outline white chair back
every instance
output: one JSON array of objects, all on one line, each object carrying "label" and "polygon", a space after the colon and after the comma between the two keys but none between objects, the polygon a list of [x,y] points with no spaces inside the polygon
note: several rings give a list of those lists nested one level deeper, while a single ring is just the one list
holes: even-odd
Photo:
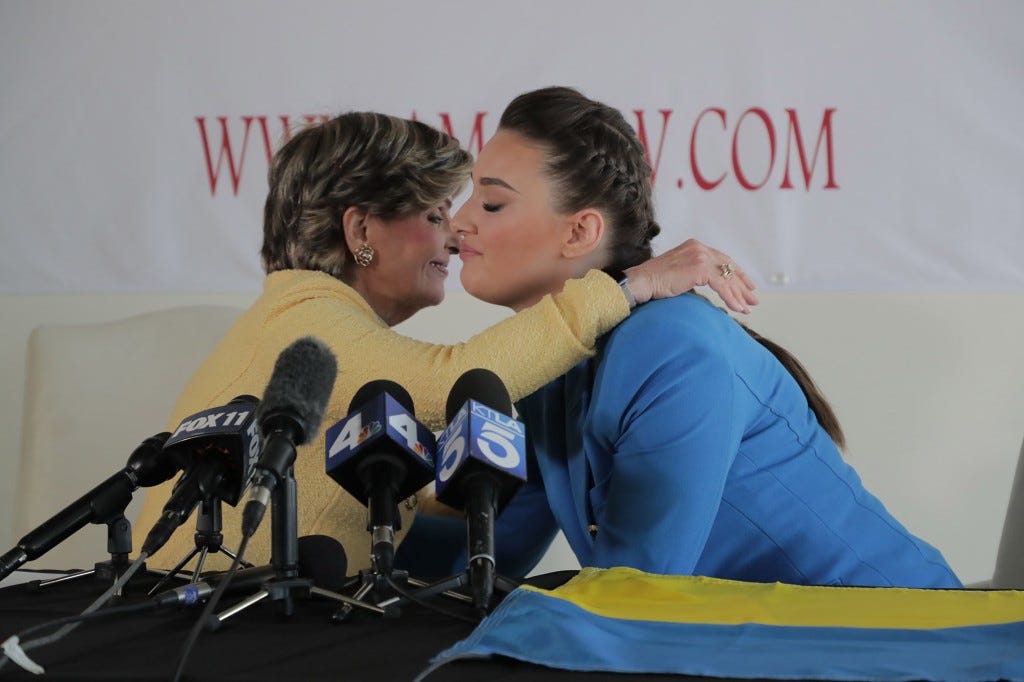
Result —
[{"label": "white chair back", "polygon": [[997,555],[991,586],[998,589],[1024,589],[1024,442],[1021,449],[1011,490]]},{"label": "white chair back", "polygon": [[[31,332],[28,347],[19,484],[16,491],[14,529],[16,541],[126,465],[130,453],[146,438],[166,429],[175,403],[190,376],[242,312],[238,307],[201,305],[177,307],[104,323],[39,326]],[[29,566],[45,568],[91,568],[94,563],[108,559],[105,525],[88,525]],[[137,492],[125,515],[133,523],[141,510],[141,492]]]}]

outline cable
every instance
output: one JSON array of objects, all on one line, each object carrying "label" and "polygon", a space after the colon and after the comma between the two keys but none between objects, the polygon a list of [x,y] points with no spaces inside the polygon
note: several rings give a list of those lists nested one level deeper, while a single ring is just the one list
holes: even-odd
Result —
[{"label": "cable", "polygon": [[244,553],[251,536],[243,535],[233,561],[223,578],[218,584],[199,617],[191,629],[183,646],[178,666],[171,682],[178,682],[183,673],[192,650],[205,624],[226,590],[241,564]]},{"label": "cable", "polygon": [[[87,618],[73,618],[55,632],[49,635],[29,641],[23,645],[19,645],[19,635],[14,635],[3,642],[2,647],[6,659],[0,659],[0,670],[5,665],[7,660],[12,660],[27,671],[40,674],[45,670],[27,656],[25,652],[58,641],[72,631]],[[94,612],[103,606],[119,592],[133,575],[141,568],[149,554],[141,551],[139,556],[129,567],[124,574],[117,579],[108,590],[101,595],[79,615],[83,617]],[[56,621],[49,625],[57,625]]]},{"label": "cable", "polygon": [[[25,629],[13,636],[19,640],[37,631],[52,627],[65,625],[70,623],[83,622],[113,615],[118,615],[156,608],[155,603],[148,601],[112,607],[87,613],[83,613],[51,620]],[[22,648],[28,648],[28,643]]]},{"label": "cable", "polygon": [[389,575],[387,581],[391,588],[400,596],[422,607],[436,612],[451,618],[477,625],[478,625],[481,619],[474,619],[428,602],[399,587]]}]

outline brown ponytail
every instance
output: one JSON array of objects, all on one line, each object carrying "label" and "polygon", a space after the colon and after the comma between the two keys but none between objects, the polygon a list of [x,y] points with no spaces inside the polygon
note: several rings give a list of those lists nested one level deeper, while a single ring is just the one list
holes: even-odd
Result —
[{"label": "brown ponytail", "polygon": [[795,379],[803,392],[809,405],[815,414],[819,423],[840,449],[845,448],[845,437],[838,419],[830,405],[805,368],[793,355],[784,348],[771,340],[761,335],[744,324],[737,321],[740,326],[755,340],[772,353],[772,354]]}]

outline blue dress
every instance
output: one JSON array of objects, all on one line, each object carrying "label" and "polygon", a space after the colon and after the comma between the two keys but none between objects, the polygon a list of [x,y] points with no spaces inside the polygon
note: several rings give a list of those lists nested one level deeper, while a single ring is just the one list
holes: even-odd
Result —
[{"label": "blue dress", "polygon": [[583,567],[629,566],[652,573],[705,575],[738,580],[804,584],[927,587],[960,587],[960,583],[937,549],[911,534],[868,492],[810,410],[801,389],[782,365],[726,314],[698,296],[688,295],[644,304],[601,341],[598,354],[516,405],[527,428],[531,462],[539,471],[499,517],[497,542],[502,554],[533,555],[549,542],[557,523]]}]

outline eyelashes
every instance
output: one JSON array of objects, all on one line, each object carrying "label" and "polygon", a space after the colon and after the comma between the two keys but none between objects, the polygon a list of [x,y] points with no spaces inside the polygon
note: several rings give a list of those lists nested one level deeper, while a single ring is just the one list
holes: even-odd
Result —
[{"label": "eyelashes", "polygon": [[427,216],[427,220],[432,223],[439,228],[445,227],[450,221],[450,216],[443,214],[430,214]]},{"label": "eyelashes", "polygon": [[490,204],[486,202],[482,204],[482,208],[487,212],[494,213],[499,211],[504,206],[500,204]]}]

